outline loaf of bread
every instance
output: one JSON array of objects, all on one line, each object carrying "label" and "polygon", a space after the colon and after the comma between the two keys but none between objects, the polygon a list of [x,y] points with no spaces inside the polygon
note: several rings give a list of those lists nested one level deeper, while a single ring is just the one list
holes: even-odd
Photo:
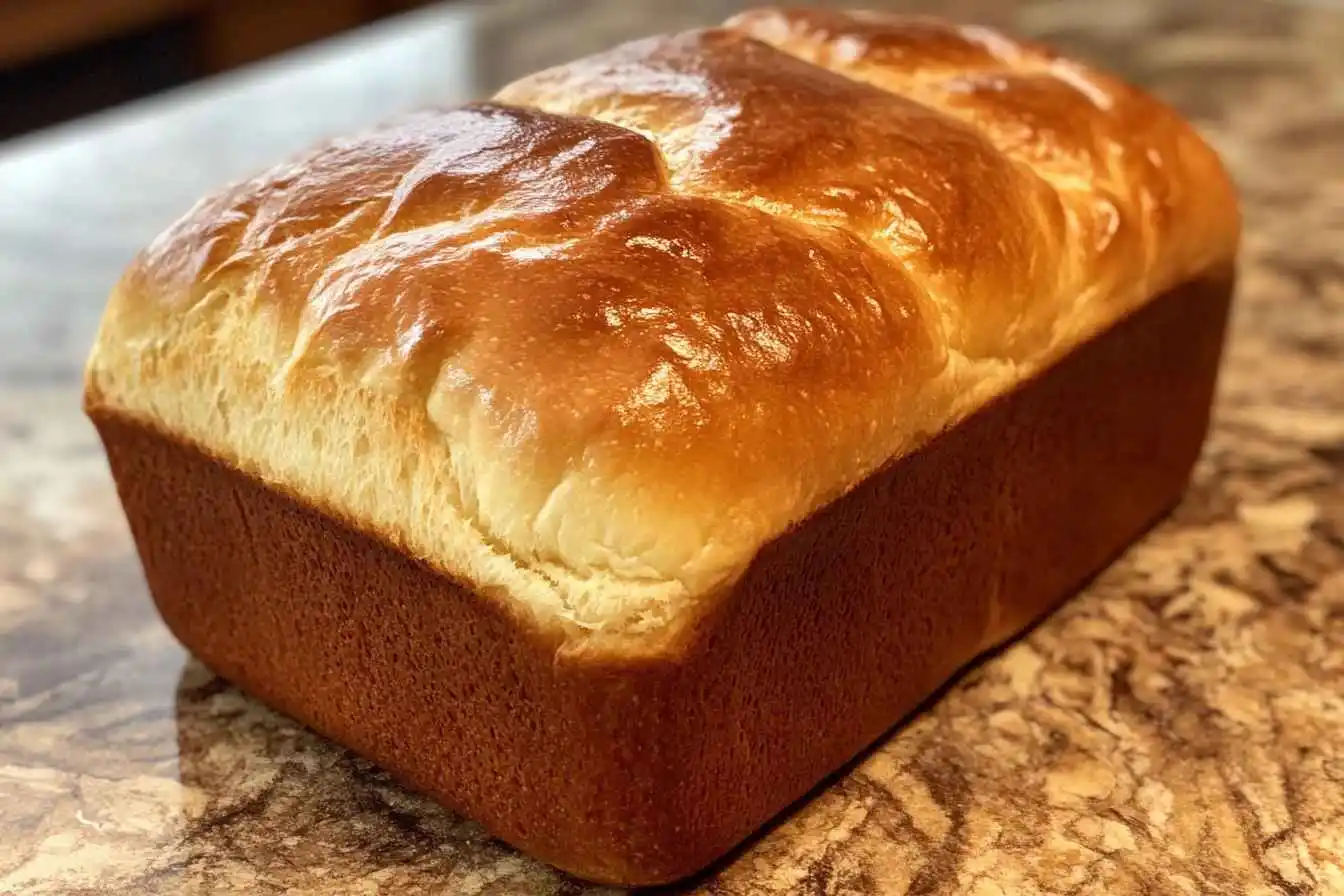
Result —
[{"label": "loaf of bread", "polygon": [[142,252],[113,292],[86,371],[86,408],[100,430],[156,603],[170,629],[213,670],[543,859],[588,879],[632,885],[672,880],[704,868],[861,751],[977,655],[1024,629],[1098,570],[1178,500],[1205,434],[1239,240],[1238,202],[1214,151],[1170,108],[1110,76],[990,30],[881,14],[759,10],[715,28],[643,40],[514,82],[489,102],[414,114],[325,146],[203,200]]}]

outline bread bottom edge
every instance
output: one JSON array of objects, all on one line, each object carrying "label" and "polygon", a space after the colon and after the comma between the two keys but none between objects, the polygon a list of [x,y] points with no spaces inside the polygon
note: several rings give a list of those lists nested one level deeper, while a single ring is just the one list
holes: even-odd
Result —
[{"label": "bread bottom edge", "polygon": [[173,634],[219,676],[390,771],[398,780],[473,818],[524,851],[585,879],[627,886],[673,882],[703,870],[864,750],[966,665],[1045,615],[1109,562],[1179,500],[1205,437],[1231,293],[1230,275],[1190,283],[1157,298],[1015,391],[876,475],[766,548],[674,653],[622,658],[618,651],[571,652],[525,628],[527,621],[368,535],[109,409],[92,407],[155,603]]}]

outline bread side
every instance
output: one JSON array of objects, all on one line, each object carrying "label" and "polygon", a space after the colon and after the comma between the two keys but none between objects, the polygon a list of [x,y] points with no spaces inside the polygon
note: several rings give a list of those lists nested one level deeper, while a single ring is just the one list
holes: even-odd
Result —
[{"label": "bread side", "polygon": [[687,637],[658,645],[659,634],[597,634],[580,639],[522,624],[497,604],[302,500],[115,411],[93,410],[155,601],[168,627],[205,664],[224,678],[484,825],[493,835],[584,878],[629,885],[668,882],[705,867],[879,736],[980,651],[1014,634],[1069,595],[1179,499],[1206,430],[1230,287],[1226,271],[1157,297],[1029,382],[870,478],[765,548]]},{"label": "bread side", "polygon": [[989,33],[918,20],[760,11],[721,28],[638,42],[506,87],[495,103],[422,113],[323,148],[202,201],[144,252],[113,293],[88,369],[87,400],[181,439],[397,546],[547,626],[649,633],[690,619],[693,605],[742,573],[763,544],[1170,286],[1231,258],[1237,245],[1236,201],[1217,159],[1186,124],[1155,101],[1091,71]]}]

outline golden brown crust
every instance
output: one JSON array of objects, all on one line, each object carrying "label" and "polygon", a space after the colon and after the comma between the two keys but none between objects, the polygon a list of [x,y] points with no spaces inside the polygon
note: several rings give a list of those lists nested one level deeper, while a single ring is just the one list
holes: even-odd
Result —
[{"label": "golden brown crust", "polygon": [[[760,541],[774,522],[842,485],[844,468],[869,438],[869,424],[939,423],[939,414],[918,415],[914,402],[943,365],[945,353],[923,313],[920,298],[899,267],[844,230],[821,230],[753,208],[665,190],[655,148],[635,133],[595,121],[497,105],[480,105],[398,124],[357,143],[325,149],[310,162],[259,178],[183,220],[150,248],[122,285],[102,340],[110,354],[149,330],[161,335],[181,393],[204,378],[194,366],[217,352],[221,322],[240,315],[269,315],[275,349],[210,361],[239,392],[254,393],[229,366],[267,366],[286,392],[302,396],[289,410],[320,418],[326,409],[310,395],[333,371],[348,384],[394,396],[427,431],[403,446],[407,452],[464,447],[453,459],[463,504],[522,561],[579,564],[566,542],[597,543],[597,566],[614,564],[605,554],[646,555],[656,573],[676,572],[702,552],[719,525]],[[165,424],[247,464],[239,438],[204,420],[195,430],[173,419]],[[342,169],[364,172],[341,192],[329,182]],[[641,515],[671,544],[663,562]],[[499,482],[526,493],[503,498],[486,488]],[[835,452],[817,452],[816,439],[830,430]],[[781,465],[800,478],[794,486],[777,482]],[[472,471],[477,457],[506,473]],[[94,365],[93,381],[118,362]],[[449,220],[427,221],[431,207]]]},{"label": "golden brown crust", "polygon": [[909,96],[979,130],[1010,158],[1026,166],[1058,190],[1071,225],[1068,245],[1085,279],[1076,290],[1079,300],[1100,304],[1091,314],[1103,320],[1117,313],[1108,302],[1139,302],[1209,264],[1225,261],[1235,251],[1239,226],[1236,197],[1216,155],[1178,114],[1157,99],[1113,77],[1056,54],[1047,47],[1011,39],[991,29],[956,25],[932,18],[872,12],[848,13],[807,9],[757,9],[736,16],[728,26],[801,59],[862,82]]},{"label": "golden brown crust", "polygon": [[1236,200],[1216,158],[1189,126],[1152,98],[1079,65],[982,29],[877,15],[765,10],[744,14],[724,27],[638,42],[511,84],[496,102],[413,115],[367,134],[335,142],[202,202],[145,251],[114,294],[89,369],[89,394],[383,534],[417,556],[570,629],[649,631],[688,620],[746,568],[761,545],[1172,285],[1231,259],[1237,246]]},{"label": "golden brown crust", "polygon": [[942,332],[950,348],[968,355],[1019,358],[1044,351],[1059,315],[1062,219],[1058,197],[1040,179],[1015,165],[977,130],[906,97],[821,69],[732,31],[708,30],[636,42],[526,79],[502,90],[500,98],[565,113],[595,116],[649,134],[667,159],[673,189],[767,209],[779,216],[852,232],[894,256],[924,289],[926,299],[949,320]]},{"label": "golden brown crust", "polygon": [[1177,500],[1205,434],[1231,284],[1222,274],[1159,297],[1031,381],[877,475],[763,550],[733,589],[716,595],[713,610],[678,641],[650,651],[650,639],[605,633],[580,642],[549,634],[387,544],[116,410],[92,406],[156,601],[171,630],[213,670],[485,825],[492,833],[580,876],[618,884],[650,884],[682,878],[716,859],[881,734],[976,654],[1016,633],[1076,588]]}]

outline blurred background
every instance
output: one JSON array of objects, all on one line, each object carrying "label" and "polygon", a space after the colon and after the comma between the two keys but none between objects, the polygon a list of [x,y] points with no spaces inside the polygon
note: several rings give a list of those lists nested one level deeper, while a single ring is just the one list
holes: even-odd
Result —
[{"label": "blurred background", "polygon": [[0,140],[247,64],[349,30],[424,3],[413,0],[0,0]]},{"label": "blurred background", "polygon": [[[452,16],[460,28],[470,28],[479,89],[489,89],[540,64],[560,61],[639,34],[713,22],[748,4],[721,0],[511,0],[475,3],[417,0],[0,0],[0,141],[257,62],[340,35],[363,34],[362,28],[412,10],[431,7],[430,16]],[[1022,3],[874,1],[826,4],[822,5],[916,8],[956,15],[961,6],[980,20],[997,5],[1006,12]],[[1145,7],[1151,4],[1127,0],[1123,3],[1096,2],[1099,17],[1134,17],[1130,6]],[[459,94],[464,85],[456,83],[448,93]],[[445,43],[440,53],[455,52]]]},{"label": "blurred background", "polygon": [[[287,53],[338,36],[359,38],[368,26],[413,10],[429,9],[428,18],[451,18],[460,38],[441,45],[439,55],[466,52],[452,48],[471,45],[470,84],[461,83],[467,60],[436,59],[435,67],[460,62],[457,83],[445,86],[444,97],[492,90],[503,82],[545,64],[557,63],[636,35],[714,22],[745,6],[759,5],[731,0],[498,0],[481,2],[413,0],[0,0],[0,141]],[[1053,17],[1105,20],[1074,22],[1086,31],[1098,24],[1112,32],[1142,29],[1155,16],[1170,17],[1200,7],[1220,6],[1221,19],[1255,18],[1270,0],[1068,0],[1064,2],[1033,0],[811,0],[812,5],[883,7],[932,12],[995,24],[1016,22],[1022,12],[1045,23],[1026,23],[1029,30],[1057,31]],[[1339,5],[1343,0],[1279,0],[1285,3]]]}]

